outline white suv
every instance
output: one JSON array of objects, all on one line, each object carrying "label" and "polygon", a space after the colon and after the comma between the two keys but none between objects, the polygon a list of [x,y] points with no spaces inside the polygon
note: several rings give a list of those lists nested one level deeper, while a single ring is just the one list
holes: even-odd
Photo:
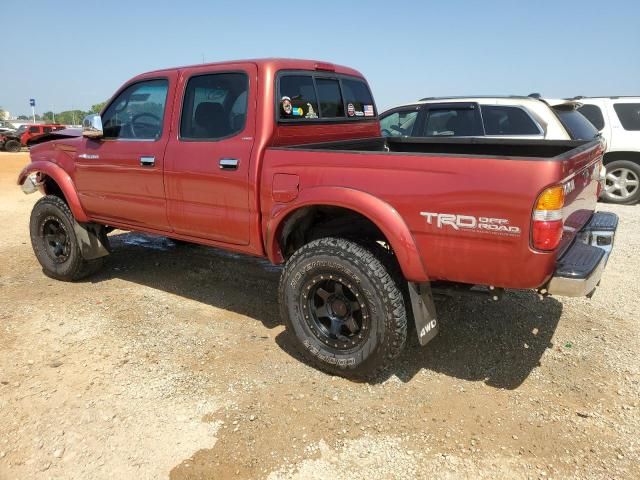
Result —
[{"label": "white suv", "polygon": [[439,137],[475,137],[507,139],[552,140],[590,140],[599,133],[577,110],[582,104],[572,100],[544,100],[533,94],[530,96],[425,98],[415,103],[396,107],[386,111],[380,115],[381,131],[384,136]]},{"label": "white suv", "polygon": [[575,97],[574,99],[583,105],[578,109],[601,133],[607,142],[607,150],[604,157],[604,163],[607,169],[606,182],[603,198],[611,203],[626,204],[632,204],[640,201],[640,97]]}]

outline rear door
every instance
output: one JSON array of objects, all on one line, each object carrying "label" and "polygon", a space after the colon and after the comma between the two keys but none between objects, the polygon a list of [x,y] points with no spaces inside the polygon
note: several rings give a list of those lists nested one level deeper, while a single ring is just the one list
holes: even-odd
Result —
[{"label": "rear door", "polygon": [[412,136],[425,137],[470,137],[483,136],[484,134],[478,103],[473,102],[454,102],[446,103],[426,104],[422,111],[423,119],[414,131]]},{"label": "rear door", "polygon": [[256,111],[257,68],[255,64],[239,63],[234,65],[208,66],[182,71],[175,109],[178,114],[178,130],[172,137],[167,147],[165,170],[165,185],[169,223],[177,233],[238,245],[248,245],[250,236],[249,181],[250,158],[254,142]]}]

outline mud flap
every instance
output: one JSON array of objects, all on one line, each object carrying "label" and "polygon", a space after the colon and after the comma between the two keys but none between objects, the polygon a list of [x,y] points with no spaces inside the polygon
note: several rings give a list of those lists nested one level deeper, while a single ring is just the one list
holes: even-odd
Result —
[{"label": "mud flap", "polygon": [[420,345],[424,346],[436,336],[438,332],[438,324],[435,306],[429,283],[416,283],[408,282],[408,286],[412,308]]},{"label": "mud flap", "polygon": [[103,227],[95,224],[81,224],[76,221],[74,224],[74,231],[81,250],[82,257],[86,260],[91,260],[103,257],[109,254],[110,250],[109,242]]}]

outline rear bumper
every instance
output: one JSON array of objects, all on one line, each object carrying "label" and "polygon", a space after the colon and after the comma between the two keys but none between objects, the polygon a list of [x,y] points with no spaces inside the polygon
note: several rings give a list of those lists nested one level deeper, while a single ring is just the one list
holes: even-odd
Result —
[{"label": "rear bumper", "polygon": [[578,297],[591,295],[599,283],[606,264],[613,247],[618,221],[617,215],[607,212],[598,212],[593,215],[590,221],[577,235],[572,246],[558,259],[554,274],[544,289],[550,294],[561,296]]}]

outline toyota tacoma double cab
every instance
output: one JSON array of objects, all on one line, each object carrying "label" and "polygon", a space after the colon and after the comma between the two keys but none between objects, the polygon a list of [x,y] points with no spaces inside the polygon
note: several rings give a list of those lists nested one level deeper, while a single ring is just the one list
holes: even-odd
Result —
[{"label": "toyota tacoma double cab", "polygon": [[613,245],[617,216],[593,211],[601,188],[602,140],[576,141],[381,137],[377,110],[366,80],[357,70],[329,63],[306,60],[271,59],[229,62],[152,71],[133,78],[120,88],[100,114],[85,118],[82,132],[54,132],[50,140],[31,147],[31,162],[19,175],[18,182],[26,193],[39,190],[44,196],[35,203],[29,223],[32,246],[45,274],[65,282],[80,279],[99,269],[110,250],[108,233],[114,228],[145,232],[261,257],[283,266],[279,289],[281,313],[289,334],[309,363],[333,374],[368,378],[391,364],[405,345],[409,329],[414,329],[422,346],[435,337],[439,326],[432,295],[447,292],[484,292],[496,300],[503,289],[532,289],[543,295],[585,296],[594,293]]}]

